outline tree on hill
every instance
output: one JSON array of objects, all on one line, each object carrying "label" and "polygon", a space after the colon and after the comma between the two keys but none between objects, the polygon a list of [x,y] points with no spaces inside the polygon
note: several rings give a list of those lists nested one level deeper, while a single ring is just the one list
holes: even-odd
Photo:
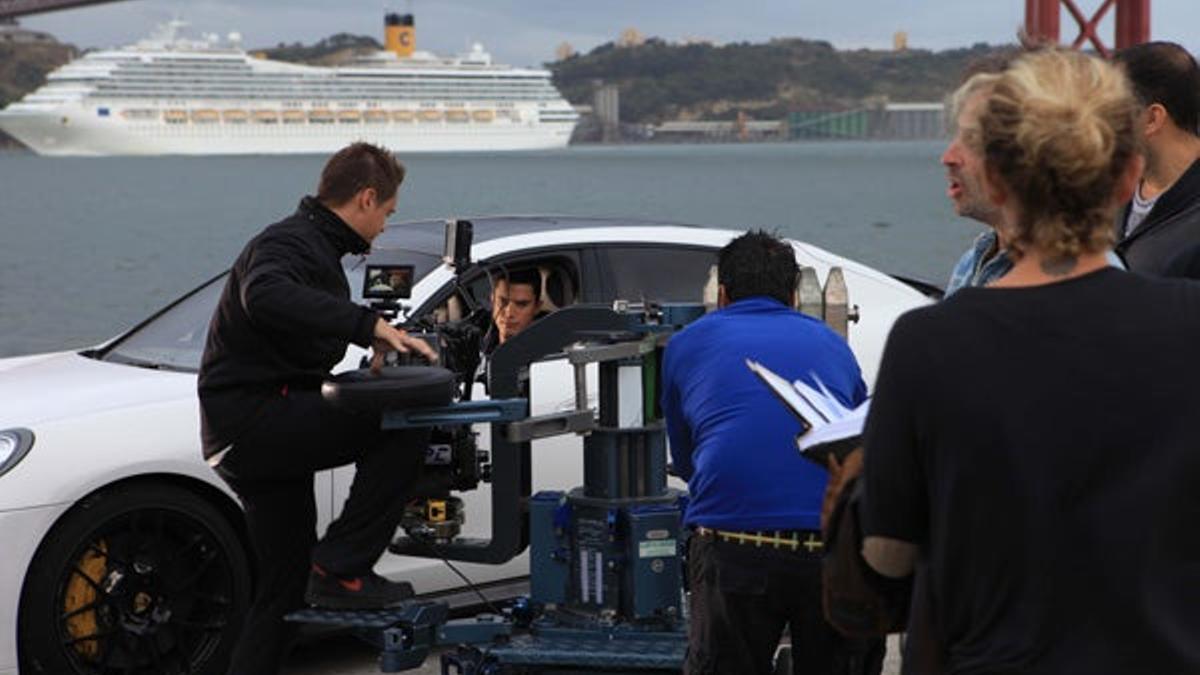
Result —
[{"label": "tree on hill", "polygon": [[[18,100],[44,83],[48,73],[66,63],[77,55],[77,50],[73,45],[54,42],[38,42],[36,43],[0,43],[0,109]],[[16,141],[0,131],[0,146],[17,145]]]},{"label": "tree on hill", "polygon": [[344,33],[338,33],[310,45],[305,45],[299,42],[288,44],[280,42],[276,47],[256,50],[268,58],[291,62],[318,64],[326,64],[343,60],[345,56],[383,49],[381,44],[374,37]]},{"label": "tree on hill", "polygon": [[759,117],[778,117],[791,110],[839,110],[863,106],[867,100],[940,101],[957,83],[965,64],[996,49],[982,44],[970,48],[943,51],[909,50],[900,52],[863,50],[839,51],[827,42],[794,38],[773,40],[767,43],[736,43],[719,46],[703,44],[669,44],[655,37],[638,46],[620,47],[608,42],[589,52],[549,64],[557,86],[572,103],[589,103],[597,80],[619,86],[622,120],[633,122],[655,122],[679,118],[729,119],[742,110]]}]

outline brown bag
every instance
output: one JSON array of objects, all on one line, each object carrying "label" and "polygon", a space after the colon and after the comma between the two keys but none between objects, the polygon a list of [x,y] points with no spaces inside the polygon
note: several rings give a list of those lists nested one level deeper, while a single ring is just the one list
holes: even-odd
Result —
[{"label": "brown bag", "polygon": [[825,617],[828,623],[847,637],[876,637],[905,631],[912,592],[912,576],[902,579],[891,579],[874,572],[861,556],[862,534],[857,505],[861,499],[861,487],[859,479],[853,479],[842,492],[829,520],[822,569],[822,598]]}]

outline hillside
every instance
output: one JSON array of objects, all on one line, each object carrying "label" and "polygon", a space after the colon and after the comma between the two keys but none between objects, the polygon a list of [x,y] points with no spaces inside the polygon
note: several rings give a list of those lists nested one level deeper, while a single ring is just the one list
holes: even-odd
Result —
[{"label": "hillside", "polygon": [[[76,55],[75,46],[54,42],[24,43],[0,42],[0,108],[19,99],[29,92],[43,84],[48,73],[68,61]],[[15,140],[0,131],[0,147],[20,146]]]},{"label": "hillside", "polygon": [[270,59],[327,66],[341,65],[360,55],[381,49],[382,45],[373,37],[339,33],[309,45],[304,45],[298,42],[290,44],[279,43],[276,47],[251,50],[255,54],[259,53]]},{"label": "hillside", "polygon": [[0,108],[18,99],[28,92],[44,83],[46,74],[74,57],[76,50],[72,45],[59,43],[37,43],[25,44],[0,42]]},{"label": "hillside", "polygon": [[572,103],[590,103],[596,80],[618,85],[623,122],[648,123],[674,119],[728,119],[743,111],[757,118],[777,118],[793,110],[836,110],[856,107],[867,101],[885,98],[890,101],[938,101],[954,88],[964,67],[971,61],[1003,48],[979,44],[970,48],[941,51],[909,50],[900,52],[863,50],[837,51],[828,42],[798,39],[778,39],[763,44],[739,43],[717,46],[705,44],[674,45],[654,38],[637,47],[618,47],[608,43],[586,54],[548,64],[561,91]]}]

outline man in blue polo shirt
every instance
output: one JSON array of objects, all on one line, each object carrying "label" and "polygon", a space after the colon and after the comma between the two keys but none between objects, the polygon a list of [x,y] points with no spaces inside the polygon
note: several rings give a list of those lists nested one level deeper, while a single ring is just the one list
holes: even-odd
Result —
[{"label": "man in blue polo shirt", "polygon": [[790,625],[795,673],[878,673],[882,658],[882,644],[850,644],[824,622],[820,597],[820,509],[827,471],[800,456],[793,441],[800,424],[744,364],[750,357],[787,378],[813,382],[814,375],[847,406],[857,405],[867,396],[858,365],[845,340],[819,321],[792,309],[798,270],[791,245],[757,230],[736,238],[719,253],[719,308],[671,338],[664,357],[662,406],[667,422],[674,472],[688,481],[690,500],[684,523],[693,530],[689,552],[690,609],[689,650],[685,672],[694,675],[714,673],[768,674],[784,626]]}]

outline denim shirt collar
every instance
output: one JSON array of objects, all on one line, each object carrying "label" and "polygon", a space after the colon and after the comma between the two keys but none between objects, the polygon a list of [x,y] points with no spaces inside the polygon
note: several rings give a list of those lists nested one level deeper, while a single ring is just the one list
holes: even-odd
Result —
[{"label": "denim shirt collar", "polygon": [[990,228],[976,238],[970,249],[964,253],[954,268],[944,296],[948,297],[965,286],[983,286],[1001,277],[1012,269],[1013,261],[1004,249],[999,249],[998,238],[994,230]]},{"label": "denim shirt collar", "polygon": [[[990,229],[977,237],[971,248],[963,254],[953,271],[942,299],[965,287],[984,286],[1007,274],[1015,264],[1005,249],[998,249],[998,239],[994,230]],[[1106,257],[1109,266],[1123,270],[1127,269],[1124,262],[1114,251],[1108,250]],[[994,250],[994,255],[987,257]]]}]

